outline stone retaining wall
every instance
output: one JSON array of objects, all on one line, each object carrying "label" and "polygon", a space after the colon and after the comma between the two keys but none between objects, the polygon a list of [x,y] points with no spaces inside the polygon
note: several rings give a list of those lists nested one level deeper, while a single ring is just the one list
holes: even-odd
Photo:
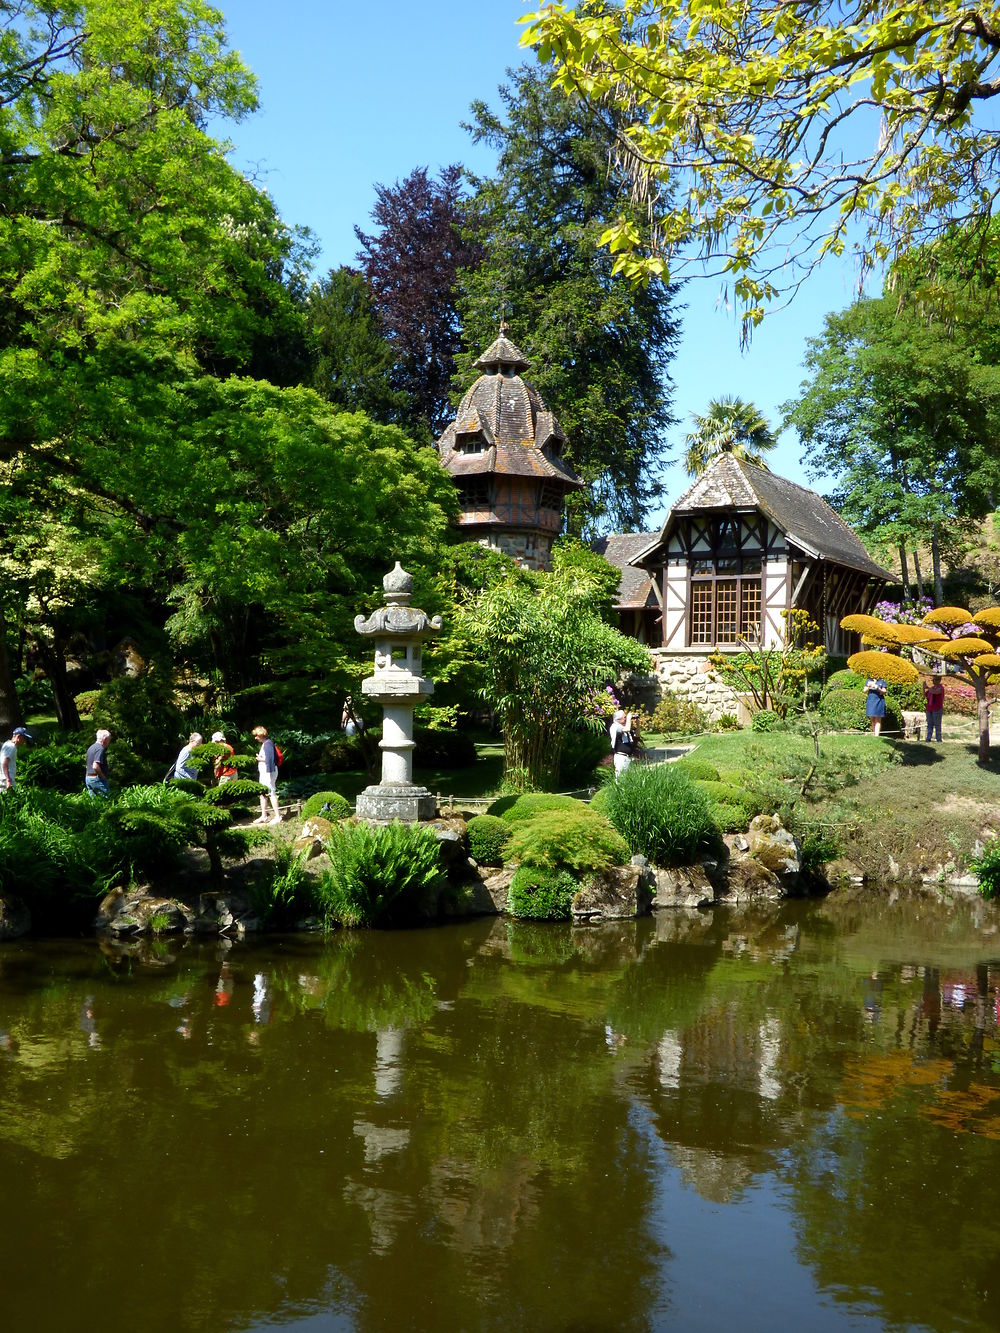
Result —
[{"label": "stone retaining wall", "polygon": [[687,699],[696,704],[713,723],[723,714],[735,714],[744,725],[749,719],[747,709],[737,694],[710,671],[706,654],[653,649],[656,677],[662,690],[667,690],[675,696]]}]

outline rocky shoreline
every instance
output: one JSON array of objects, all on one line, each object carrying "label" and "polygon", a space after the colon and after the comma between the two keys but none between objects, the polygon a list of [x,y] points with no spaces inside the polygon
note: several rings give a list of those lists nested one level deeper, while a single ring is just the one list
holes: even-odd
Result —
[{"label": "rocky shoreline", "polygon": [[[637,855],[629,864],[586,876],[570,907],[574,923],[582,925],[632,918],[673,909],[705,910],[779,902],[785,898],[825,896],[838,889],[890,884],[946,901],[947,897],[979,897],[976,878],[945,865],[936,875],[908,874],[890,858],[884,876],[869,879],[846,861],[830,863],[822,876],[803,872],[800,844],[775,815],[755,817],[746,834],[725,835],[720,853],[689,866],[658,868]],[[206,888],[208,866],[203,854],[193,852],[170,886],[140,885],[113,889],[102,899],[91,926],[98,935],[120,940],[183,935],[239,940],[264,929],[252,906],[254,881],[270,874],[272,859],[260,856],[228,869],[224,885]],[[457,814],[431,821],[454,894],[444,895],[423,920],[446,920],[461,916],[506,915],[509,888],[516,866],[480,867],[468,856],[465,818]],[[313,874],[321,869],[324,839],[331,832],[327,820],[308,820],[293,845]],[[31,932],[30,912],[14,895],[0,895],[0,940],[20,938]],[[294,928],[314,932],[323,928],[317,917],[305,917]]]}]

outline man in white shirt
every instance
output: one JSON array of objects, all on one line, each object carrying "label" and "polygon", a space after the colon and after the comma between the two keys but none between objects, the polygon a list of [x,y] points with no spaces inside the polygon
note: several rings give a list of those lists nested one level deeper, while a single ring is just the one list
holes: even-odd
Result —
[{"label": "man in white shirt", "polygon": [[0,746],[0,790],[13,790],[16,785],[16,764],[17,748],[22,744],[29,742],[33,739],[28,731],[23,727],[19,726],[14,728],[10,739]]},{"label": "man in white shirt", "polygon": [[632,713],[619,709],[615,712],[610,729],[611,745],[616,776],[625,771],[630,765],[635,743]]}]

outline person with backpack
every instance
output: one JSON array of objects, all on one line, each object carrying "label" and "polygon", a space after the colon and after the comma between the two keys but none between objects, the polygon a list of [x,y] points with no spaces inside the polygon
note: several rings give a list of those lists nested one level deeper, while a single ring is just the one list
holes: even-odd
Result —
[{"label": "person with backpack", "polygon": [[[282,757],[278,748],[270,738],[266,727],[259,725],[252,729],[252,734],[261,746],[257,754],[258,768],[258,780],[264,789],[260,797],[261,813],[255,824],[279,824],[281,819],[276,790],[279,766]],[[268,821],[268,803],[273,811],[272,817]]]},{"label": "person with backpack", "polygon": [[618,708],[615,713],[609,730],[616,778],[629,767],[635,747],[635,733],[632,713]]}]

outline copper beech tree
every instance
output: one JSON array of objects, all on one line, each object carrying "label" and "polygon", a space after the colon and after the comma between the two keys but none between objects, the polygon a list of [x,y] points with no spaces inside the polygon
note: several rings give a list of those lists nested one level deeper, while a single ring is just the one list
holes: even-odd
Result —
[{"label": "copper beech tree", "polygon": [[930,610],[920,624],[886,623],[870,615],[856,614],[847,616],[841,622],[842,628],[862,635],[863,650],[848,658],[848,667],[859,674],[880,676],[891,684],[915,683],[921,676],[916,665],[898,655],[903,648],[918,649],[925,658],[939,659],[949,674],[970,684],[975,691],[979,734],[978,762],[988,762],[990,749],[988,688],[1000,683],[1000,605],[973,613],[963,608],[945,606]]}]

